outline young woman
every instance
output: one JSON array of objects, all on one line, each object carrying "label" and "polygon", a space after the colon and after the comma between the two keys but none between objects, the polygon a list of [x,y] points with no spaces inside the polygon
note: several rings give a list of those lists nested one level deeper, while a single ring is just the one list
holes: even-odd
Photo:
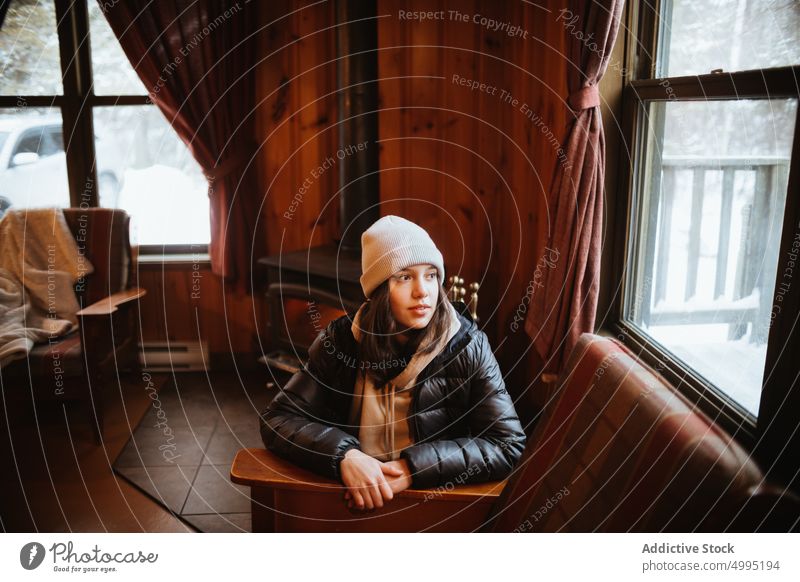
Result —
[{"label": "young woman", "polygon": [[344,483],[346,503],[368,510],[381,507],[407,487],[424,488],[503,479],[508,476],[524,450],[525,436],[485,333],[478,328],[465,309],[462,315],[445,296],[443,257],[425,230],[401,217],[387,216],[375,222],[362,236],[362,275],[360,281],[367,300],[356,312],[336,319],[313,341],[305,368],[294,375],[261,416],[261,435],[267,448],[301,466]]}]

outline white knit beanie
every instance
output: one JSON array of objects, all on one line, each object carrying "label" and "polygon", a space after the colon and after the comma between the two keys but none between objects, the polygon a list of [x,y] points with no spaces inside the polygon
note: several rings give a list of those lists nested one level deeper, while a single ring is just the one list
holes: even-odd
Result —
[{"label": "white knit beanie", "polygon": [[402,269],[416,264],[432,264],[437,268],[440,282],[444,283],[444,267],[442,255],[427,232],[415,223],[394,215],[388,215],[376,221],[361,236],[362,254],[362,274],[360,281],[364,294],[368,299],[376,288],[393,274]]}]

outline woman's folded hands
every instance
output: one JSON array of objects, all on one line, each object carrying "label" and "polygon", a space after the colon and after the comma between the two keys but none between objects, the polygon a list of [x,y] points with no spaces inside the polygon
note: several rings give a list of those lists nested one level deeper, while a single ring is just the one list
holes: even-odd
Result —
[{"label": "woman's folded hands", "polygon": [[344,501],[348,508],[356,508],[362,510],[372,510],[383,507],[384,503],[391,501],[395,495],[411,486],[412,481],[411,474],[406,461],[402,459],[394,461],[382,462],[364,453],[358,449],[350,449],[346,454],[340,465],[340,474],[346,489],[344,496]]}]

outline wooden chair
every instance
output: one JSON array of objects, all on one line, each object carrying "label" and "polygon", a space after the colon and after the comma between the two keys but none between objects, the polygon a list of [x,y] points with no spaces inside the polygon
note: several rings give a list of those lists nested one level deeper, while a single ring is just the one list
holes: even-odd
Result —
[{"label": "wooden chair", "polygon": [[505,480],[472,485],[447,484],[434,489],[409,489],[400,493],[389,503],[371,512],[349,511],[343,503],[344,488],[342,484],[298,467],[264,449],[253,448],[239,450],[231,468],[231,481],[251,487],[252,532],[470,532],[479,530],[486,520],[491,508],[505,485]]},{"label": "wooden chair", "polygon": [[[70,208],[63,210],[66,221],[81,250],[95,270],[74,287],[83,309],[78,312],[79,329],[55,341],[35,345],[26,358],[13,362],[2,370],[4,384],[31,386],[25,393],[33,396],[34,404],[38,401],[84,400],[88,403],[90,422],[97,445],[102,443],[105,384],[117,376],[120,370],[138,370],[138,300],[147,292],[135,286],[135,273],[129,237],[130,217],[125,211],[117,209],[93,208],[88,209]],[[13,398],[16,391],[6,390],[6,395]]]}]

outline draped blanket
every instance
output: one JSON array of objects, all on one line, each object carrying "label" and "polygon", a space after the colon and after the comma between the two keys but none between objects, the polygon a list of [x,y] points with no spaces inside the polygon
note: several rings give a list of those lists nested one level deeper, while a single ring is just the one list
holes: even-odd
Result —
[{"label": "draped blanket", "polygon": [[93,271],[93,266],[81,253],[60,209],[9,210],[0,221],[0,324],[0,368],[17,359],[25,357],[36,343],[51,340],[77,329],[77,312],[80,308],[73,286],[83,277]]}]

